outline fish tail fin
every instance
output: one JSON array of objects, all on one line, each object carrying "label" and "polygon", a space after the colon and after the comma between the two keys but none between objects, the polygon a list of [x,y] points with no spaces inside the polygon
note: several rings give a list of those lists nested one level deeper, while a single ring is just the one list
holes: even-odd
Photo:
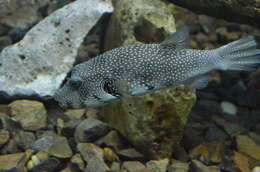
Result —
[{"label": "fish tail fin", "polygon": [[217,49],[215,49],[216,52],[218,57],[216,63],[216,68],[221,70],[225,70],[246,71],[254,71],[256,68],[260,63],[260,49],[257,48],[257,42],[254,36],[248,36],[243,38],[236,41],[230,43]]}]

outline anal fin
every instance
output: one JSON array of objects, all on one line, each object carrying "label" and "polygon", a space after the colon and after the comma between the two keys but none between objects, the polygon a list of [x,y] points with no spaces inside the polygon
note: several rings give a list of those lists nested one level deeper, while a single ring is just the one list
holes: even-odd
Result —
[{"label": "anal fin", "polygon": [[211,79],[212,78],[211,75],[200,75],[202,76],[195,77],[185,82],[186,85],[191,88],[198,89],[202,89],[206,87]]}]

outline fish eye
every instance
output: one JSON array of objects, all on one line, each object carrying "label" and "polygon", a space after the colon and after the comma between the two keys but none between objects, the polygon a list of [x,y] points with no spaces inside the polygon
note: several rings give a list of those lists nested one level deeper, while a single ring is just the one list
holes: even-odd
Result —
[{"label": "fish eye", "polygon": [[68,79],[70,80],[68,81],[70,86],[76,89],[79,88],[82,84],[82,80],[77,78],[70,78],[72,79]]}]

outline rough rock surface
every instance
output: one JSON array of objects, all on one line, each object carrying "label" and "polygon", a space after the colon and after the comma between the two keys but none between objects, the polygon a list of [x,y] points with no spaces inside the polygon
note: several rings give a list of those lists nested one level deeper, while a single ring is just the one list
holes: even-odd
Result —
[{"label": "rough rock surface", "polygon": [[43,103],[37,101],[25,100],[18,100],[13,102],[8,105],[10,107],[11,111],[11,115],[13,120],[16,121],[21,124],[22,128],[26,130],[32,130],[32,131],[40,129],[45,127],[46,126],[47,118],[47,112],[43,104]]},{"label": "rough rock surface", "polygon": [[103,151],[103,150],[94,144],[90,143],[79,143],[77,146],[77,148],[82,156],[83,156],[84,160],[88,163],[86,169],[84,170],[91,172],[107,172],[110,170],[109,168],[104,161],[103,156],[104,158]]},{"label": "rough rock surface", "polygon": [[23,171],[25,165],[26,159],[26,154],[24,153],[14,153],[16,154],[12,154],[2,155],[0,157],[0,167],[1,171],[5,172],[10,171]]},{"label": "rough rock surface", "polygon": [[191,90],[183,86],[172,89],[164,90],[141,96],[132,97],[127,100],[110,104],[102,108],[100,114],[105,121],[115,128],[136,147],[139,151],[144,153],[148,157],[156,159],[164,157],[169,157],[172,153],[179,145],[187,118],[195,101],[195,93]]},{"label": "rough rock surface", "polygon": [[111,12],[112,8],[109,1],[78,0],[56,11],[47,17],[31,29],[20,42],[17,43],[12,46],[3,49],[0,55],[0,91],[9,96],[20,95],[33,96],[31,95],[48,96],[52,96],[63,80],[73,64],[79,47],[85,36],[101,16],[105,12]]},{"label": "rough rock surface", "polygon": [[[209,0],[201,0],[197,1],[183,0],[167,0],[176,4],[201,14],[205,14],[210,15],[214,17],[221,18],[225,19],[229,21],[244,23],[253,25],[258,26],[260,25],[258,21],[259,21],[260,17],[260,1],[258,0],[213,0],[215,1]],[[224,12],[219,12],[221,11],[226,11]]]},{"label": "rough rock surface", "polygon": [[105,44],[105,49],[107,50],[123,45],[130,44],[138,42],[150,43],[155,42],[160,42],[171,33],[176,32],[175,24],[175,20],[173,16],[173,11],[171,6],[167,4],[162,1],[154,0],[137,0],[133,1],[125,0],[114,0],[113,3],[115,11],[113,12],[111,20],[109,26]]}]

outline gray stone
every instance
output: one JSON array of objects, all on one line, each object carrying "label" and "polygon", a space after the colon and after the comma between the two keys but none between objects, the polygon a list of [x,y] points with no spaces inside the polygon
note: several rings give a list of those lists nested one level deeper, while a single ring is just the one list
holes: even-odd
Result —
[{"label": "gray stone", "polygon": [[236,134],[241,133],[245,131],[245,129],[236,124],[230,122],[224,119],[219,117],[220,116],[213,115],[215,116],[212,116],[213,121],[215,122],[217,126],[219,126],[224,129],[224,131],[230,135],[231,136],[235,135]]},{"label": "gray stone", "polygon": [[103,150],[94,144],[90,143],[79,143],[77,146],[77,148],[80,153],[83,157],[83,158],[87,164],[87,166],[85,170],[89,172],[107,172],[110,170],[109,168],[104,161],[103,156],[104,158]]},{"label": "gray stone", "polygon": [[145,169],[145,165],[138,161],[127,161],[123,162],[123,163],[121,168],[127,171],[128,172],[134,172]]},{"label": "gray stone", "polygon": [[55,135],[48,135],[50,136],[45,136],[39,139],[31,145],[32,149],[39,151],[44,151],[48,153],[50,155],[54,156],[58,158],[68,158],[72,156],[73,154],[66,137]]},{"label": "gray stone", "polygon": [[137,151],[133,148],[129,148],[127,149],[123,149],[119,151],[118,150],[118,155],[124,159],[129,161],[130,160],[142,160],[146,158],[141,154],[141,153]]},{"label": "gray stone", "polygon": [[174,160],[173,159],[172,163],[168,168],[168,172],[188,172],[189,170],[189,164],[187,163],[182,162]]},{"label": "gray stone", "polygon": [[92,118],[88,118],[84,120],[77,126],[75,133],[75,137],[78,142],[89,142],[94,141],[101,137],[105,135],[109,132],[110,128],[108,125],[96,119]]},{"label": "gray stone", "polygon": [[35,141],[31,146],[31,148],[37,151],[42,151],[46,149],[47,149],[52,146],[54,138],[54,136],[50,135],[49,136],[45,136]]},{"label": "gray stone", "polygon": [[111,1],[96,0],[98,1],[86,0],[77,0],[56,11],[47,17],[31,29],[20,42],[17,43],[2,50],[0,57],[0,91],[6,95],[13,96],[15,95],[20,96],[30,96],[34,95],[43,96],[52,96],[61,83],[74,63],[77,51],[85,36],[101,16],[105,12],[112,12]]},{"label": "gray stone", "polygon": [[31,145],[35,140],[36,139],[34,134],[31,132],[19,131],[14,134],[14,138],[17,144],[18,145],[20,145],[18,146],[24,149],[24,150],[29,149],[29,148]]},{"label": "gray stone", "polygon": [[159,172],[166,172],[167,170],[167,168],[169,164],[169,159],[165,158],[167,159],[155,160],[148,161],[146,164],[146,167],[151,168],[159,169]]},{"label": "gray stone", "polygon": [[21,124],[22,128],[26,130],[31,130],[33,131],[41,129],[45,127],[46,126],[47,118],[47,112],[44,106],[41,102],[29,100],[18,100],[13,102],[8,105],[10,107],[11,111],[12,118],[15,122],[16,121]]},{"label": "gray stone", "polygon": [[8,131],[3,129],[0,129],[0,145],[2,145],[6,143],[6,141],[7,143],[10,138],[10,135]]}]

